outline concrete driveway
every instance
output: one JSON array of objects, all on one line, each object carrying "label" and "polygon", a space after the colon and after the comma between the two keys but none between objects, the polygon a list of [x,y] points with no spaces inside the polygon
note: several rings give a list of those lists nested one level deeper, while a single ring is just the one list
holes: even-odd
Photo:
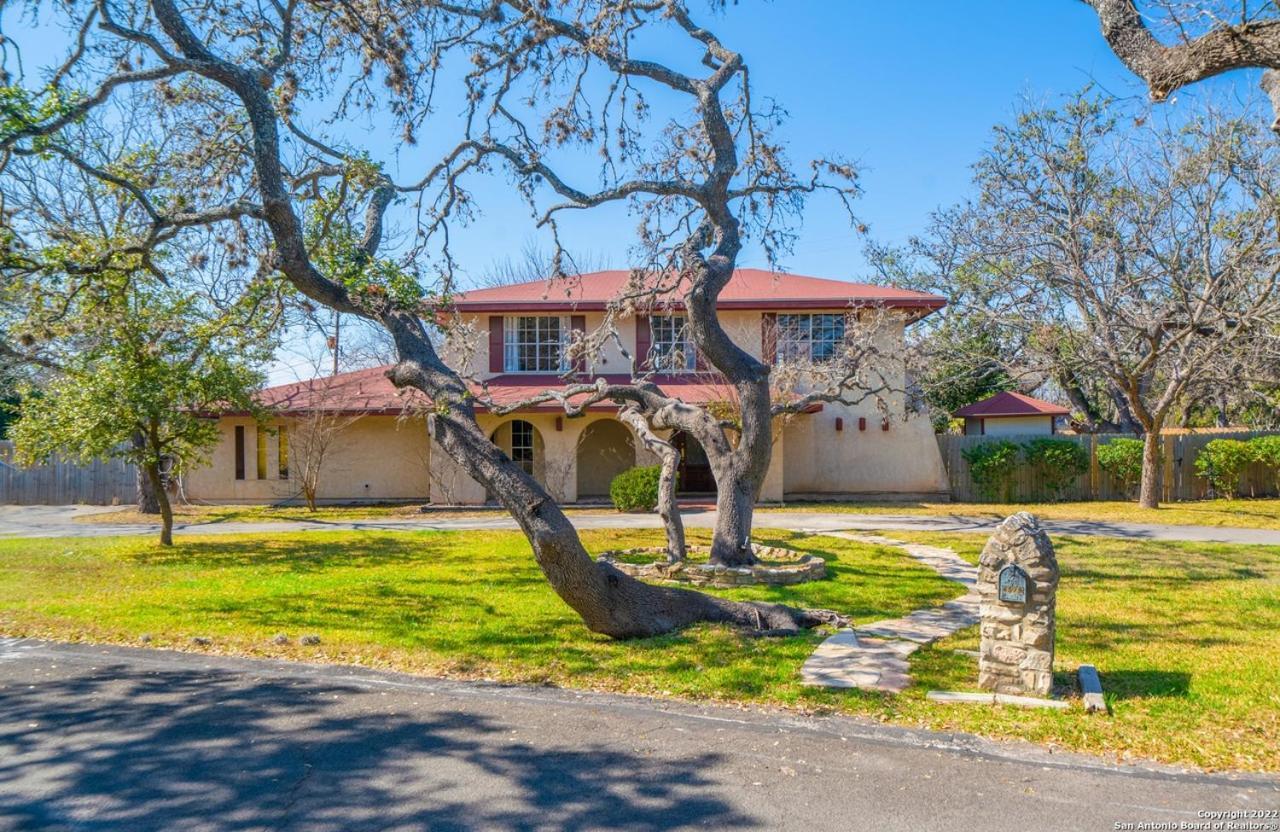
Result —
[{"label": "concrete driveway", "polygon": [[[437,518],[428,512],[418,517],[347,521],[304,520],[277,522],[235,522],[176,524],[175,535],[340,530],[423,530],[516,529],[515,523],[504,511],[480,510],[460,518],[455,513]],[[959,516],[871,515],[820,511],[772,511],[756,513],[757,527],[821,531],[846,530],[897,530],[990,532],[997,521]],[[6,506],[0,506],[0,537],[88,537],[155,534],[159,527],[153,524],[104,524],[77,522],[77,517],[120,510],[116,507],[86,506]],[[1116,537],[1134,539],[1199,541],[1280,546],[1280,530],[1221,527],[1043,520],[1042,525],[1052,534]],[[570,517],[578,528],[660,528],[660,519],[654,514],[574,513]],[[715,511],[686,509],[684,516],[687,527],[706,528],[714,525]]]},{"label": "concrete driveway", "polygon": [[677,829],[844,830],[1112,830],[1119,824],[1199,823],[1201,812],[1272,809],[1280,805],[1280,780],[1265,776],[1211,776],[1152,766],[1115,766],[1098,759],[960,735],[907,730],[849,718],[828,718],[536,688],[461,683],[350,669],[144,650],[0,640],[0,830],[307,830],[656,830]]}]

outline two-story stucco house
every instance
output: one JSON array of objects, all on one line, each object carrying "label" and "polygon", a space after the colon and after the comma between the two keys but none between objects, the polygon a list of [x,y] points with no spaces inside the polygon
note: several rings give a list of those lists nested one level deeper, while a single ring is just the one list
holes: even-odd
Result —
[{"label": "two-story stucco house", "polygon": [[[274,423],[260,427],[248,416],[229,414],[221,418],[222,441],[209,466],[188,473],[183,486],[189,499],[216,502],[283,501],[297,497],[298,434],[322,416],[343,427],[325,458],[319,496],[326,502],[365,500],[427,500],[442,504],[486,503],[486,491],[431,442],[421,410],[426,403],[419,393],[396,391],[380,367],[263,390],[262,401],[279,415]],[[817,405],[779,422],[770,470],[760,495],[763,501],[856,495],[864,497],[946,497],[947,479],[928,417],[907,414],[900,391],[877,403]],[[517,402],[564,383],[565,349],[573,331],[592,331],[600,325],[609,302],[625,288],[628,272],[605,270],[568,281],[540,281],[468,292],[454,298],[466,335],[445,350],[452,366],[484,383],[495,403]],[[824,360],[845,337],[846,322],[862,308],[890,309],[889,367],[880,368],[896,391],[905,389],[900,355],[904,328],[945,304],[942,298],[913,291],[742,268],[721,293],[718,306],[722,326],[744,349],[770,363],[782,355]],[[481,410],[479,422],[501,448],[566,502],[606,499],[611,478],[632,465],[657,463],[616,417],[616,406],[602,405],[577,418],[567,418],[557,404],[543,404],[500,417]],[[633,359],[652,371],[667,394],[697,405],[731,400],[729,388],[704,368],[685,336],[680,303],[663,304],[663,313],[625,317],[616,323],[617,336],[578,377],[631,378]],[[691,438],[672,436],[682,453],[680,488],[685,494],[710,493],[716,488],[703,452]]]}]

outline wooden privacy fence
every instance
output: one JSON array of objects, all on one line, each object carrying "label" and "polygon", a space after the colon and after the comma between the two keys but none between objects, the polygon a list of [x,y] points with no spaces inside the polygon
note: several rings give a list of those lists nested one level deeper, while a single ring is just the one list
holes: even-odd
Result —
[{"label": "wooden privacy fence", "polygon": [[105,505],[134,503],[136,490],[135,467],[119,459],[96,460],[86,465],[71,462],[55,457],[46,464],[27,468],[17,467],[14,458],[14,444],[8,441],[0,441],[0,503],[31,505],[41,504],[50,505],[83,503]]},{"label": "wooden privacy fence", "polygon": [[[1209,496],[1209,484],[1195,474],[1195,460],[1201,449],[1213,439],[1245,440],[1258,436],[1280,434],[1276,431],[1242,431],[1232,432],[1166,435],[1162,437],[1163,489],[1162,501],[1203,499]],[[948,474],[952,499],[961,502],[981,501],[985,499],[973,483],[963,452],[977,445],[1001,440],[1020,444],[1034,438],[1050,438],[1042,435],[979,436],[957,435],[939,435],[937,439]],[[1096,448],[1114,438],[1135,438],[1129,434],[1072,435],[1059,433],[1051,438],[1076,442],[1088,451],[1090,462],[1088,470],[1067,487],[1060,497],[1064,500],[1116,500],[1131,499],[1098,464]],[[1240,493],[1245,496],[1277,496],[1275,475],[1261,464],[1253,463],[1244,470]],[[1034,501],[1043,497],[1045,482],[1029,465],[1020,464],[1013,485],[1014,501]]]}]

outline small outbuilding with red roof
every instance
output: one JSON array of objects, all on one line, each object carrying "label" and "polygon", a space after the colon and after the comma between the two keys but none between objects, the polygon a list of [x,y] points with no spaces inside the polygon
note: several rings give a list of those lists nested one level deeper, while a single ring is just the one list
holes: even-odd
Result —
[{"label": "small outbuilding with red roof", "polygon": [[1028,435],[1057,433],[1057,419],[1069,415],[1068,408],[1016,392],[1006,391],[956,410],[953,415],[964,420],[964,434],[969,435]]}]

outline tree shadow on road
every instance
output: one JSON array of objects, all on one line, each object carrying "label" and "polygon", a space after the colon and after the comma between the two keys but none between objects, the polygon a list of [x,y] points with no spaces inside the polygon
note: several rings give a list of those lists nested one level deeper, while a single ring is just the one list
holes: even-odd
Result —
[{"label": "tree shadow on road", "polygon": [[668,829],[686,826],[753,827],[759,823],[730,806],[721,785],[708,776],[719,755],[705,753],[673,762],[598,744],[565,748],[553,737],[534,738],[502,720],[435,706],[428,691],[388,700],[362,687],[314,681],[271,680],[218,670],[146,672],[107,662],[81,675],[0,689],[0,829],[293,829],[313,831],[368,829]]}]

